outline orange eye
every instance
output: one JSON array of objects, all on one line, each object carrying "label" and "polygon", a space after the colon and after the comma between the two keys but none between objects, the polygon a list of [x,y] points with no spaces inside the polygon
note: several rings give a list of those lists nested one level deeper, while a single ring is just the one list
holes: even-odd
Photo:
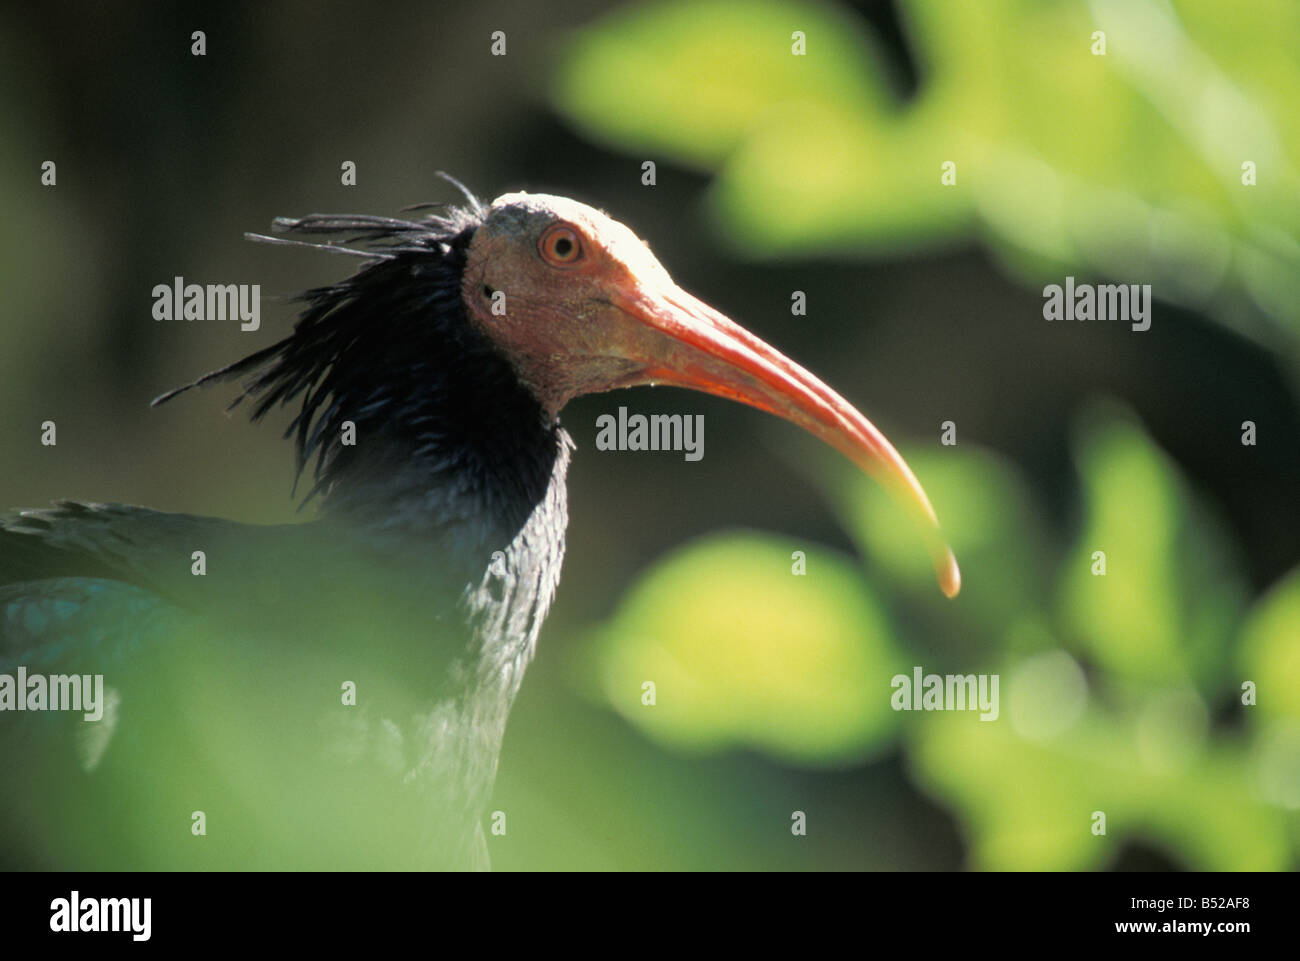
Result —
[{"label": "orange eye", "polygon": [[580,236],[576,230],[566,224],[555,224],[548,228],[542,235],[539,241],[539,250],[544,260],[554,266],[569,266],[582,259],[583,251]]}]

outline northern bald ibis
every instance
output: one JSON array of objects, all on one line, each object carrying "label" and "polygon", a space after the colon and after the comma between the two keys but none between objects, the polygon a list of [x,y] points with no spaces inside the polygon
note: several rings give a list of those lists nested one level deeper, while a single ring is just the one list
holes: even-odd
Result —
[{"label": "northern bald ibis", "polygon": [[[559,581],[566,525],[565,480],[573,444],[558,420],[565,403],[580,395],[645,384],[674,385],[726,397],[788,419],[835,447],[888,489],[921,524],[942,591],[955,596],[960,575],[921,485],[890,443],[862,414],[817,378],[680,287],[635,233],[599,210],[565,197],[509,192],[485,207],[466,191],[466,203],[415,219],[322,215],[275,221],[273,242],[302,243],[366,258],[353,277],[303,295],[306,306],[291,335],[187,386],[240,378],[254,421],[279,405],[297,405],[291,426],[300,474],[310,464],[320,516],[306,524],[258,526],[129,506],[69,502],[6,516],[0,525],[0,670],[104,676],[103,721],[60,724],[49,714],[0,714],[6,761],[0,800],[5,816],[38,826],[2,856],[12,864],[91,867],[486,867],[484,824],[506,721]],[[67,836],[72,850],[50,850],[47,838]],[[65,750],[47,749],[75,728]]]}]

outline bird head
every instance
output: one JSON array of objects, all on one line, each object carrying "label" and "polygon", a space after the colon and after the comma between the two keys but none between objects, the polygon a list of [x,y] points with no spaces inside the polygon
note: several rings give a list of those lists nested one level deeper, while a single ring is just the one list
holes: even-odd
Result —
[{"label": "bird head", "polygon": [[511,192],[484,206],[461,186],[469,203],[417,221],[360,215],[316,215],[275,220],[275,233],[346,238],[366,249],[249,234],[262,242],[300,244],[367,258],[367,265],[348,280],[304,294],[308,306],[288,337],[155,399],[158,405],[193,387],[251,374],[233,405],[255,396],[254,420],[275,406],[301,400],[288,432],[296,435],[299,471],[316,454],[316,491],[340,489],[336,482],[353,466],[384,477],[392,465],[340,445],[340,427],[349,417],[377,432],[410,431],[414,456],[436,456],[438,444],[424,434],[449,404],[461,413],[476,408],[474,398],[519,410],[519,395],[530,398],[521,416],[538,414],[552,424],[567,401],[582,395],[641,385],[674,385],[734,400],[790,420],[833,447],[881,484],[920,525],[941,590],[951,598],[961,589],[959,569],[923,487],[894,447],[865,416],[811,373],[677,285],[640,237],[601,211],[566,197]]},{"label": "bird head", "polygon": [[961,587],[957,562],[940,534],[937,517],[922,486],[896,449],[866,417],[811,373],[677,285],[646,244],[627,227],[588,205],[567,198],[542,194],[510,193],[493,200],[469,243],[460,288],[469,321],[507,357],[520,378],[553,417],[575,396],[646,384],[675,385],[738,401],[789,420],[835,448],[886,488],[922,526],[940,588],[951,598]]}]

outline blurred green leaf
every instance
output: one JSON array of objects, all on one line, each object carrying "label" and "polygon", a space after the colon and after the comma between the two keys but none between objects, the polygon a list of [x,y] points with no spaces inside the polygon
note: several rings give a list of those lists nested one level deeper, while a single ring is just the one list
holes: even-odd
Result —
[{"label": "blurred green leaf", "polygon": [[[590,137],[628,149],[666,150],[687,162],[708,168],[720,164],[760,123],[775,104],[833,110],[847,116],[881,111],[883,94],[868,42],[850,17],[833,7],[801,4],[792,20],[791,5],[773,0],[710,0],[704,2],[633,5],[577,33],[554,81],[553,96]],[[794,28],[816,37],[818,57],[791,57],[791,33]]]},{"label": "blurred green leaf", "polygon": [[[928,715],[913,731],[910,754],[918,781],[956,810],[970,836],[971,867],[995,870],[1072,870],[1102,867],[1112,862],[1124,841],[1139,840],[1165,849],[1190,868],[1200,870],[1284,870],[1290,862],[1289,821],[1283,811],[1258,799],[1252,770],[1236,744],[1205,744],[1193,733],[1177,751],[1166,751],[1170,733],[1196,727],[1196,698],[1178,696],[1153,700],[1147,711],[1130,720],[1118,720],[1099,711],[1090,712],[1066,732],[1045,741],[1028,740],[1011,723],[984,723],[969,714]],[[1101,837],[1092,833],[1093,811],[1105,812],[1107,833]],[[1003,694],[1004,704],[1022,696],[1013,677]]]},{"label": "blurred green leaf", "polygon": [[[648,735],[677,748],[711,750],[736,745],[754,746],[791,761],[814,764],[838,763],[865,756],[890,741],[898,718],[889,705],[889,682],[903,662],[882,607],[851,562],[824,548],[755,533],[735,533],[712,536],[665,558],[646,573],[594,637],[595,683],[609,704]],[[792,574],[792,552],[806,552],[807,574]],[[642,704],[643,682],[656,684],[656,705]]]},{"label": "blurred green leaf", "polygon": [[[1011,269],[1036,286],[1069,272],[1128,277],[1151,283],[1162,299],[1194,305],[1251,336],[1268,338],[1267,322],[1300,333],[1300,174],[1291,158],[1300,153],[1300,124],[1286,91],[1300,90],[1300,5],[1273,0],[1241,7],[1199,0],[1167,4],[1151,0],[991,0],[978,4],[911,0],[900,7],[921,75],[921,91],[906,105],[894,103],[871,35],[845,11],[819,3],[710,0],[629,7],[579,32],[560,68],[551,94],[558,109],[587,135],[608,145],[717,171],[711,200],[733,242],[749,254],[767,256],[830,251],[895,252],[973,236],[986,237]],[[807,36],[806,56],[791,55],[791,33],[799,29]],[[941,186],[940,166],[956,163],[956,186]],[[1256,164],[1257,185],[1241,184],[1243,162]],[[1094,31],[1106,33],[1106,56],[1093,56]]]},{"label": "blurred green leaf", "polygon": [[1061,582],[1062,618],[1069,636],[1078,640],[1089,655],[1119,679],[1165,684],[1191,678],[1209,693],[1220,693],[1226,686],[1229,642],[1242,615],[1244,590],[1235,571],[1231,549],[1215,525],[1195,509],[1175,468],[1130,418],[1115,407],[1098,407],[1085,416],[1075,447],[1083,486],[1084,524],[1076,545],[1066,561]]},{"label": "blurred green leaf", "polygon": [[1289,718],[1300,722],[1300,568],[1293,571],[1256,604],[1244,626],[1240,648],[1241,681],[1253,680],[1257,687],[1257,705],[1248,709],[1251,714],[1257,712],[1265,718]]}]

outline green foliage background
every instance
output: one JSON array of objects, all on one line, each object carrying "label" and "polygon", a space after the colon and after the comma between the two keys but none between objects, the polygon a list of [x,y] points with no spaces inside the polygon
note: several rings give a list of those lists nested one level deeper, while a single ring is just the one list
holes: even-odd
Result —
[{"label": "green foliage background", "polygon": [[[1015,465],[976,445],[910,450],[968,575],[959,603],[936,600],[927,563],[903,519],[880,492],[833,464],[810,471],[829,491],[868,571],[829,550],[813,549],[805,584],[789,573],[797,540],[753,533],[719,533],[658,561],[595,634],[598,693],[652,738],[688,751],[744,744],[792,764],[854,763],[897,749],[918,786],[958,819],[975,868],[1070,869],[1104,867],[1125,840],[1146,839],[1195,869],[1280,869],[1292,864],[1300,794],[1297,713],[1279,708],[1300,686],[1300,568],[1253,601],[1236,568],[1236,547],[1130,411],[1110,402],[1080,408],[1071,447],[1079,475],[1081,524],[1069,543],[1048,544],[1043,517]],[[847,11],[830,5],[721,0],[632,7],[578,33],[552,87],[555,102],[585,135],[632,154],[667,158],[714,174],[707,198],[724,235],[744,257],[777,258],[828,252],[863,258],[979,239],[1015,278],[1034,286],[1065,274],[1150,281],[1162,299],[1187,304],[1294,359],[1300,293],[1300,179],[1293,161],[1300,143],[1293,96],[1300,87],[1300,7],[1278,2],[1238,9],[1212,3],[911,2],[900,5],[926,76],[916,97],[903,106],[892,96],[872,39]],[[888,710],[882,680],[913,663],[935,665],[935,634],[969,643],[952,670],[1000,673],[1007,714],[989,725],[968,716],[913,717]],[[1250,679],[1274,709],[1247,709],[1240,724],[1214,723]],[[639,678],[659,678],[666,706],[646,709],[629,697]],[[1110,819],[1106,843],[1088,834],[1084,821],[1098,809]],[[1269,172],[1254,188],[1242,186],[1242,160]],[[808,51],[797,57],[780,41],[801,29]],[[956,186],[938,185],[943,161],[956,162]],[[1093,573],[1095,550],[1106,552],[1106,576]]]}]

